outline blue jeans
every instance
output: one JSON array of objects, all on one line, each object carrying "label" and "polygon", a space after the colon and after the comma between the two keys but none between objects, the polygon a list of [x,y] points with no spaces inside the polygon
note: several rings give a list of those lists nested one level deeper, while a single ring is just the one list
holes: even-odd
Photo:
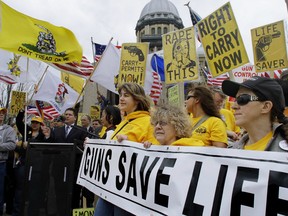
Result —
[{"label": "blue jeans", "polygon": [[4,197],[4,183],[6,172],[6,162],[2,162],[1,164],[0,162],[0,215],[2,216],[3,214]]},{"label": "blue jeans", "polygon": [[103,198],[99,198],[94,212],[94,216],[128,216],[132,216],[134,215],[130,213],[115,205],[107,201],[102,199]]}]

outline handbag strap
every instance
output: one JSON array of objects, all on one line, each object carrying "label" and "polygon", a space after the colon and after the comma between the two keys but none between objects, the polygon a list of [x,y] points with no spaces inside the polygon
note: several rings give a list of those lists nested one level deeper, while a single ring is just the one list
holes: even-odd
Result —
[{"label": "handbag strap", "polygon": [[209,116],[208,115],[204,115],[192,128],[192,132],[199,126],[209,118]]},{"label": "handbag strap", "polygon": [[128,123],[134,120],[135,119],[131,119],[129,120],[123,125],[122,126],[118,131],[117,129],[117,131],[113,136],[112,138],[111,136],[111,140],[125,127]]}]

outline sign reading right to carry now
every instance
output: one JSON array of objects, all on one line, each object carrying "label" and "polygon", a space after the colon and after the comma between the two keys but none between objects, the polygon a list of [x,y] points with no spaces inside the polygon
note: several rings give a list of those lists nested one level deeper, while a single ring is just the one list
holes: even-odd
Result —
[{"label": "sign reading right to carry now", "polygon": [[201,38],[202,43],[206,57],[212,76],[215,77],[227,72],[244,64],[249,62],[249,60],[244,46],[243,41],[234,16],[230,3],[228,2],[223,6],[198,23],[198,31]]}]

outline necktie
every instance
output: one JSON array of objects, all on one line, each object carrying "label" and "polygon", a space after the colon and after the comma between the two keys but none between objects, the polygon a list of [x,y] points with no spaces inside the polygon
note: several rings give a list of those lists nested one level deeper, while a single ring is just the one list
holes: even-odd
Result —
[{"label": "necktie", "polygon": [[65,138],[68,136],[69,132],[70,125],[69,127],[68,124],[65,128]]}]

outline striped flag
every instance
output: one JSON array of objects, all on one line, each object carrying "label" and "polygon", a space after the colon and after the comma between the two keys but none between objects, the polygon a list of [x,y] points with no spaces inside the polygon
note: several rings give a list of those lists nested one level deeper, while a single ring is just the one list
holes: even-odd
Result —
[{"label": "striped flag", "polygon": [[222,74],[220,76],[213,78],[210,72],[211,71],[205,70],[207,69],[202,68],[202,70],[204,74],[206,77],[207,81],[207,85],[210,86],[217,86],[221,87],[222,86],[222,82],[227,79],[229,79],[229,76],[226,74],[228,73]]},{"label": "striped flag", "polygon": [[67,72],[87,79],[91,74],[92,72],[93,74],[94,67],[85,56],[82,56],[82,59],[80,63],[74,62],[63,64],[59,64],[57,63],[49,64],[53,67],[58,70]]},{"label": "striped flag", "polygon": [[[60,115],[55,109],[53,106],[49,105],[50,106],[45,107],[42,109],[44,116],[45,119],[51,120],[59,116]],[[34,106],[28,106],[27,110],[27,114],[30,114],[39,115],[39,113],[38,109]]]},{"label": "striped flag", "polygon": [[[282,70],[274,70],[274,79],[280,79],[282,72]],[[262,77],[266,77],[270,78],[270,73],[268,72],[262,72],[258,73],[261,75],[258,75]]]},{"label": "striped flag", "polygon": [[149,96],[151,97],[155,105],[157,105],[157,103],[159,100],[161,95],[162,89],[162,84],[160,79],[160,75],[155,71],[152,72],[153,79],[152,88],[151,86],[150,94]]},{"label": "striped flag", "polygon": [[1,81],[7,84],[15,84],[18,82],[16,80],[8,76],[2,75],[0,75],[0,81]]}]

